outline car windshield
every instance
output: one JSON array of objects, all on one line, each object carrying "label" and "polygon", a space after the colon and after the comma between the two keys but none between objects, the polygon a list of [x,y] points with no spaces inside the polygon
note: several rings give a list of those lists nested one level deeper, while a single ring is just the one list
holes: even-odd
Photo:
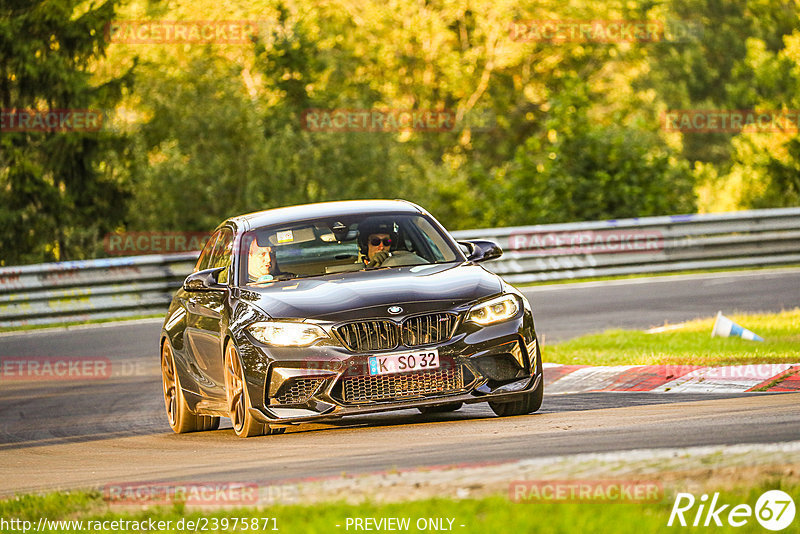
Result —
[{"label": "car windshield", "polygon": [[455,262],[463,259],[435,224],[425,217],[417,215],[382,214],[367,216],[361,215],[258,228],[245,233],[240,243],[240,261],[243,285],[260,286],[282,280],[372,269]]}]

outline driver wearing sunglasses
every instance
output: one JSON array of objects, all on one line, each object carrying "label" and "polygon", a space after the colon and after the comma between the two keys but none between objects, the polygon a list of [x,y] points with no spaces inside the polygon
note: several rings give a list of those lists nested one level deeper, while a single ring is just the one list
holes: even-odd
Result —
[{"label": "driver wearing sunglasses", "polygon": [[359,224],[359,245],[360,255],[367,269],[376,269],[382,267],[384,262],[391,257],[398,248],[399,243],[398,236],[398,227],[395,221],[384,219],[377,220],[373,219],[367,219]]},{"label": "driver wearing sunglasses", "polygon": [[389,267],[401,267],[425,264],[430,262],[416,253],[413,241],[404,236],[401,225],[395,221],[383,219],[379,220],[367,219],[358,225],[359,235],[359,256],[368,270]]},{"label": "driver wearing sunglasses", "polygon": [[366,262],[368,268],[378,268],[385,260],[391,256],[392,236],[387,233],[374,233],[369,235],[367,242],[368,246]]}]

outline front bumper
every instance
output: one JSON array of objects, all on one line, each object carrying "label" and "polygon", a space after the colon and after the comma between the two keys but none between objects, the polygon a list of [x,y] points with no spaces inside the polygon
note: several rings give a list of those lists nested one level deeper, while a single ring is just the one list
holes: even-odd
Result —
[{"label": "front bumper", "polygon": [[[390,351],[355,354],[336,342],[301,348],[280,348],[263,346],[249,336],[238,342],[245,366],[247,389],[251,402],[251,414],[259,421],[272,424],[287,424],[335,419],[345,416],[456,403],[471,403],[491,401],[511,401],[520,395],[537,388],[543,379],[536,336],[531,312],[526,307],[518,318],[484,327],[460,324],[454,335],[447,342],[421,347],[398,347]],[[368,358],[373,355],[415,351],[435,347],[439,351],[440,369],[372,376],[369,372]]]}]

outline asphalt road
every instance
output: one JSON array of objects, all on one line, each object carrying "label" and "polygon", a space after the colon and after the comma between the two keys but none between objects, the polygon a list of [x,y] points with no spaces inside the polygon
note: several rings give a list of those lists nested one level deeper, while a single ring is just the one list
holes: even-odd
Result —
[{"label": "asphalt road", "polygon": [[[293,480],[427,466],[511,460],[578,453],[686,446],[791,441],[800,438],[800,394],[758,394],[745,397],[673,403],[687,397],[650,394],[589,394],[546,398],[542,412],[527,416],[501,419],[491,416],[489,410],[479,405],[445,416],[425,416],[409,411],[349,419],[336,425],[307,425],[290,430],[287,434],[241,440],[230,429],[176,436],[153,421],[162,411],[151,402],[135,408],[143,422],[137,425],[135,417],[117,419],[121,406],[99,422],[109,433],[68,437],[64,426],[49,441],[7,443],[0,452],[0,494],[58,488],[97,487],[110,483],[199,481],[206,482],[253,482],[264,484]],[[129,437],[120,437],[111,430],[130,424],[134,425]],[[30,421],[37,426],[44,421],[37,419]],[[589,410],[595,404],[606,407]],[[625,407],[607,408],[616,404]]]},{"label": "asphalt road", "polygon": [[521,288],[532,304],[538,333],[551,342],[573,337],[590,332],[600,332],[612,328],[641,329],[705,317],[713,317],[720,310],[726,315],[738,312],[776,312],[800,307],[800,269],[774,270],[670,276],[598,282],[535,286]]},{"label": "asphalt road", "polygon": [[[346,419],[334,424],[300,426],[283,435],[241,440],[234,436],[227,422],[216,432],[176,436],[169,430],[164,414],[156,346],[160,322],[152,321],[0,335],[0,356],[108,357],[113,370],[111,379],[91,381],[5,381],[0,384],[0,494],[57,488],[92,487],[111,482],[202,480],[269,481],[442,464],[508,460],[554,455],[642,448],[786,441],[800,439],[800,394],[694,395],[634,393],[546,396],[541,412],[529,416],[501,419],[493,416],[487,405],[472,405],[452,414],[426,417],[411,410]],[[611,327],[645,327],[712,315],[718,311],[775,311],[800,306],[800,270],[781,271],[525,288],[533,304],[540,333],[554,340]]]}]

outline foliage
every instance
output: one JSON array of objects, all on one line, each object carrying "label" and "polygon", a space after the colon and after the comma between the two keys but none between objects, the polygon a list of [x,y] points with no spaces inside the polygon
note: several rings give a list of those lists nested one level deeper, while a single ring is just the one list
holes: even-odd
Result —
[{"label": "foliage", "polygon": [[[0,265],[80,258],[124,214],[118,209],[129,198],[123,172],[125,165],[126,139],[109,131],[90,132],[74,131],[62,132],[0,132],[0,243]],[[78,0],[3,1],[0,5],[0,99],[3,110],[21,110],[112,109],[120,98],[122,90],[131,80],[129,74],[93,83],[89,69],[91,62],[103,55],[106,45],[103,34],[106,23],[113,19],[116,0],[109,0],[96,7],[82,9]]]},{"label": "foliage", "polygon": [[[696,133],[664,131],[660,114],[673,109],[800,109],[800,57],[797,9],[779,0],[624,2],[473,0],[469,2],[392,0],[253,0],[248,2],[199,0],[105,2],[98,7],[79,0],[0,1],[0,95],[4,107],[101,107],[108,111],[108,127],[97,133],[3,132],[0,136],[0,245],[4,264],[98,255],[103,234],[112,230],[207,231],[229,215],[290,204],[351,198],[405,198],[420,203],[453,229],[800,204],[800,138],[797,131]],[[200,12],[205,20],[256,20],[258,31],[246,43],[109,43],[101,28],[109,21],[196,21]],[[510,24],[528,20],[654,20],[690,29],[678,40],[516,40]],[[458,119],[449,131],[323,132],[305,129],[302,116],[310,109],[450,110]],[[125,91],[135,67],[136,85]]]},{"label": "foliage", "polygon": [[509,171],[509,184],[511,188],[504,196],[515,201],[508,206],[508,212],[518,214],[511,222],[516,224],[572,221],[583,219],[601,219],[693,212],[692,179],[685,162],[675,163],[675,156],[654,132],[633,128],[592,124],[588,117],[591,98],[586,85],[572,80],[554,100],[545,140],[538,136],[529,138],[516,154],[516,166]]}]

